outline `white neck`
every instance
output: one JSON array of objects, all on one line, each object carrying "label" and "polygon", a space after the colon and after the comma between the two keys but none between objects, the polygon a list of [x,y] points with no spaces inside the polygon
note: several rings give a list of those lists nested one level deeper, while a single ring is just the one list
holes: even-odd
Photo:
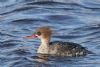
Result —
[{"label": "white neck", "polygon": [[49,52],[49,45],[50,39],[48,38],[46,39],[41,39],[41,45],[39,46],[38,53],[44,54],[48,54]]}]

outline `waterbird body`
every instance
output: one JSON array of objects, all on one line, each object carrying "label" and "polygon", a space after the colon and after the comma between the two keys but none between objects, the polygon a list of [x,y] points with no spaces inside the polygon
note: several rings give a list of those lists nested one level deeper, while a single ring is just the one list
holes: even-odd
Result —
[{"label": "waterbird body", "polygon": [[52,32],[51,28],[47,27],[41,27],[37,29],[35,33],[36,34],[31,35],[33,36],[28,36],[25,38],[39,38],[41,40],[41,44],[38,49],[37,53],[42,54],[46,54],[56,56],[82,56],[86,55],[91,51],[89,51],[80,45],[76,43],[68,42],[58,41],[50,42],[51,38]]}]

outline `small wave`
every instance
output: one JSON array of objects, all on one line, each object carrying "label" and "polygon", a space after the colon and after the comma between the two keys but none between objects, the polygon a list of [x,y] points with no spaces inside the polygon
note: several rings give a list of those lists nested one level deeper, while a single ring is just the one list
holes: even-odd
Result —
[{"label": "small wave", "polygon": [[[37,19],[33,18],[34,19],[22,19],[14,20],[11,22],[9,23],[11,24],[18,25],[23,24],[27,25],[25,24],[32,24],[30,25],[35,24],[38,22],[39,23],[40,22],[48,22],[48,20],[41,19]],[[40,23],[40,24],[41,24],[42,23]]]},{"label": "small wave", "polygon": [[28,10],[33,8],[35,7],[23,7],[19,8],[16,8],[16,9],[4,12],[3,11],[0,15],[4,15],[12,13],[17,12]]},{"label": "small wave", "polygon": [[22,56],[26,55],[30,55],[31,53],[24,49],[17,49],[13,51],[13,53],[19,55],[24,55]]},{"label": "small wave", "polygon": [[40,19],[36,19],[32,18],[34,19],[20,19],[12,21],[13,22],[25,22],[26,24],[30,22],[34,22],[35,20],[35,22],[38,21],[45,21],[47,20]]},{"label": "small wave", "polygon": [[6,33],[4,33],[0,32],[0,35],[5,36],[15,37],[16,36]]},{"label": "small wave", "polygon": [[72,19],[73,17],[65,15],[49,15],[48,18],[54,20],[52,19],[57,20],[63,20]]},{"label": "small wave", "polygon": [[27,5],[33,5],[37,4],[42,5],[46,5],[44,4],[49,5],[60,4],[60,5],[63,4],[63,5],[67,3],[56,2],[54,1],[40,1],[34,2],[35,1],[27,3]]},{"label": "small wave", "polygon": [[15,46],[18,45],[19,42],[22,42],[18,40],[5,40],[7,41],[0,42],[0,48],[10,48]]}]

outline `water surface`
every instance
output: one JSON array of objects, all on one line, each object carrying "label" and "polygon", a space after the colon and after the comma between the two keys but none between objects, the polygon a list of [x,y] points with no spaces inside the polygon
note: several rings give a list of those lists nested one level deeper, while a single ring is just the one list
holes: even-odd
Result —
[{"label": "water surface", "polygon": [[[55,0],[49,1],[51,0],[44,2],[46,1],[34,0],[0,0],[0,67],[99,67],[100,65],[100,1],[98,0]],[[30,57],[38,55],[36,53],[36,52],[40,42],[38,39],[24,39],[23,36],[31,35],[35,30],[37,28],[43,26],[49,26],[53,28],[56,33],[54,34],[52,39],[53,41],[57,40],[66,41],[70,41],[81,44],[81,45],[85,47],[89,50],[93,52],[94,52],[94,54],[85,56],[83,57],[70,57],[64,58],[52,57],[48,60],[37,59],[33,58],[33,59]]]}]

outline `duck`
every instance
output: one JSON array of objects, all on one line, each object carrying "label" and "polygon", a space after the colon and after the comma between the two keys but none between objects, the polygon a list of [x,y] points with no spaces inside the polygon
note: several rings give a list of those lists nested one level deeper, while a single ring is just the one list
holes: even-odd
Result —
[{"label": "duck", "polygon": [[39,38],[41,41],[41,43],[37,51],[38,54],[42,54],[54,56],[67,56],[71,57],[76,56],[74,57],[79,56],[84,56],[90,53],[90,51],[89,51],[84,47],[79,44],[71,42],[59,41],[55,41],[51,42],[51,37],[53,33],[53,30],[49,27],[43,26],[45,27],[40,27],[35,30],[34,34],[30,35],[32,36],[27,36],[24,38],[30,38],[28,39],[32,38],[30,39],[34,38],[32,39],[37,38]]}]

